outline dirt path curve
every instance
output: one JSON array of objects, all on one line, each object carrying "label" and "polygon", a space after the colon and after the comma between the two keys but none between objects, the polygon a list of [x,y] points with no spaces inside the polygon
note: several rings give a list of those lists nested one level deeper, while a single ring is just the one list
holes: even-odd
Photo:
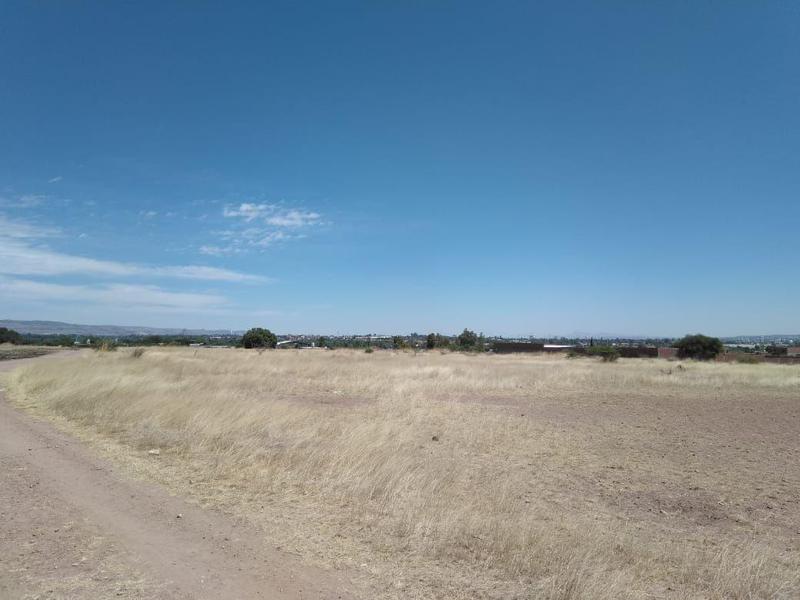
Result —
[{"label": "dirt path curve", "polygon": [[[268,534],[253,530],[227,516],[169,495],[163,488],[118,476],[111,464],[95,456],[73,438],[13,408],[0,391],[0,599],[35,598],[95,599],[100,598],[227,599],[299,600],[352,598],[348,585],[332,573],[309,567],[296,558],[269,547]],[[51,357],[0,362],[0,370],[6,371],[33,360],[58,360]]]}]

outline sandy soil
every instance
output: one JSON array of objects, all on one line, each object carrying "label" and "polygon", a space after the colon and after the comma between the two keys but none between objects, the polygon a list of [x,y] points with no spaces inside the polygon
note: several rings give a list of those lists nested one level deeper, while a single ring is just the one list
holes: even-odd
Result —
[{"label": "sandy soil", "polygon": [[[350,598],[349,585],[337,575],[302,564],[297,558],[279,551],[270,545],[268,536],[231,517],[170,496],[162,487],[122,478],[110,464],[92,454],[73,438],[12,408],[0,392],[0,598],[7,600],[21,598],[78,598],[249,599],[281,599]],[[0,363],[0,370],[7,370],[33,360],[53,360],[53,356]]]}]

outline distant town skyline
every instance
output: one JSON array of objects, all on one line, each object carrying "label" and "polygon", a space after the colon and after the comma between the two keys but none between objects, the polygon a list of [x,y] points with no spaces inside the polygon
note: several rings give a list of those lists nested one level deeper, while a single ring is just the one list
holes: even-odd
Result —
[{"label": "distant town skyline", "polygon": [[224,7],[146,2],[133,5],[11,3],[4,4],[0,26],[0,318],[199,329],[243,329],[262,325],[281,332],[457,332],[464,328],[505,336],[604,335],[674,337],[696,332],[729,337],[800,332],[800,201],[800,14],[793,5],[774,1],[747,5],[690,4],[508,3],[226,3]]},{"label": "distant town skyline", "polygon": [[[42,335],[99,335],[103,336],[196,335],[212,336],[217,335],[241,335],[246,330],[229,328],[213,329],[170,327],[160,328],[141,325],[102,323],[68,323],[56,321],[0,319],[0,327],[4,327],[23,334]],[[642,340],[673,339],[683,336],[647,335],[630,335],[605,332],[592,333],[588,332],[574,332],[570,333],[502,335],[491,332],[476,332],[488,338],[519,339],[595,339]],[[355,331],[346,332],[342,331],[313,332],[309,331],[276,331],[279,336],[324,337],[336,337],[340,338],[366,336],[382,337],[390,340],[393,335],[408,336],[423,336],[432,333],[448,336],[456,336],[462,331],[385,331],[381,332]],[[787,333],[772,334],[737,335],[718,335],[727,341],[795,343],[800,341],[800,333],[791,334]]]}]

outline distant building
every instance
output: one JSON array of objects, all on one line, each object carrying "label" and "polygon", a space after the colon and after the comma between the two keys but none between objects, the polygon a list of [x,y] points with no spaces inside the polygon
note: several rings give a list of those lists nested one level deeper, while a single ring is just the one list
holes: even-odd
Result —
[{"label": "distant building", "polygon": [[787,356],[800,357],[800,346],[797,346],[793,347],[788,347],[787,350]]},{"label": "distant building", "polygon": [[677,358],[678,348],[670,347],[658,347],[658,358],[668,359]]},{"label": "distant building", "polygon": [[281,341],[276,344],[276,348],[301,349],[311,349],[316,347],[314,342],[307,342],[301,339],[295,340],[285,340]]},{"label": "distant building", "polygon": [[638,346],[615,346],[616,349],[619,355],[624,358],[654,358],[658,356],[658,351],[657,347],[640,345]]},{"label": "distant building", "polygon": [[499,353],[537,352],[543,352],[545,347],[542,343],[521,342],[494,341],[491,345],[494,352]]}]

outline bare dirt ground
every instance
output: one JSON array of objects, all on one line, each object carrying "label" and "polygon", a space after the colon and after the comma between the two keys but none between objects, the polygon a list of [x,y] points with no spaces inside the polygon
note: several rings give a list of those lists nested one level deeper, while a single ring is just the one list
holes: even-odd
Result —
[{"label": "bare dirt ground", "polygon": [[[150,598],[177,599],[293,599],[349,598],[348,584],[331,573],[304,565],[297,558],[271,548],[267,536],[226,515],[200,507],[168,494],[162,487],[120,477],[112,465],[94,455],[73,438],[12,408],[0,391],[0,599]],[[54,360],[49,357],[0,363],[0,370],[8,370],[34,360]]]}]

